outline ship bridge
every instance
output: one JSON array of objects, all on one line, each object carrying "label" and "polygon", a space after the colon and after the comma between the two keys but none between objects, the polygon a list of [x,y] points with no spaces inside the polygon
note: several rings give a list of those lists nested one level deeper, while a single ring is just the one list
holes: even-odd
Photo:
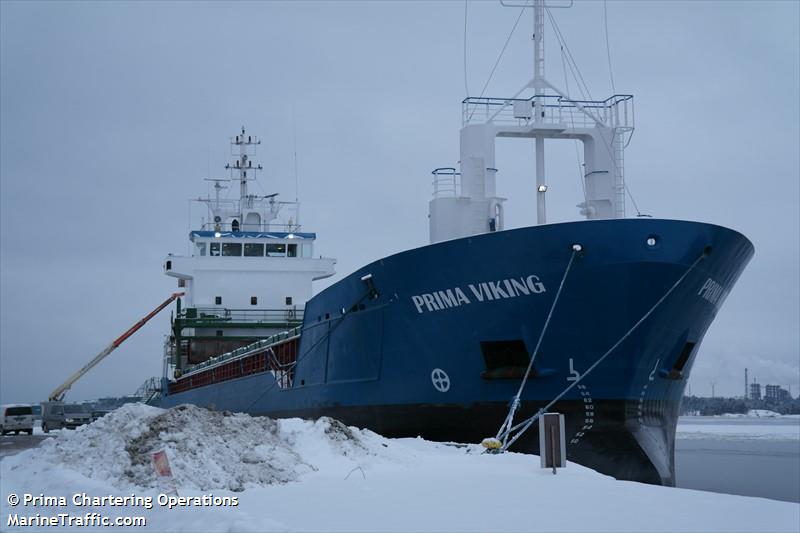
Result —
[{"label": "ship bridge", "polygon": [[[204,218],[199,229],[189,231],[190,256],[168,255],[163,262],[164,274],[176,278],[186,295],[178,302],[167,347],[168,362],[179,370],[301,324],[306,303],[313,295],[312,282],[335,274],[335,259],[315,256],[316,233],[304,231],[299,221],[299,202],[278,201],[277,194],[259,196],[248,194],[248,184],[263,167],[254,162],[255,148],[261,142],[242,128],[241,133],[230,139],[233,151],[237,151],[236,159],[225,167],[234,175],[231,179],[210,179],[214,186],[214,197],[195,199],[208,207],[208,219]],[[219,197],[230,181],[239,181],[239,198],[234,200]]]}]

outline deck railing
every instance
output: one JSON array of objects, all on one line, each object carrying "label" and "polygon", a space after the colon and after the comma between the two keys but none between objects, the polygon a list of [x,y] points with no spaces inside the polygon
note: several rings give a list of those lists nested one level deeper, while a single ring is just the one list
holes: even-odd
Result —
[{"label": "deck railing", "polygon": [[277,224],[261,223],[257,224],[239,223],[235,225],[233,223],[221,222],[217,223],[211,222],[204,222],[201,226],[201,230],[206,231],[210,231],[231,232],[235,231],[242,232],[261,232],[268,233],[272,232],[281,233],[299,233],[301,230],[301,226],[293,223]]},{"label": "deck railing", "polygon": [[453,167],[436,168],[432,171],[433,179],[434,198],[447,197],[458,197],[461,191],[460,180],[461,173],[456,171]]},{"label": "deck railing", "polygon": [[[633,95],[615,95],[604,100],[572,100],[556,95],[539,95],[528,99],[477,97],[468,97],[462,103],[462,121],[464,125],[489,121],[506,124],[510,123],[522,126],[534,122],[564,125],[568,127],[593,127],[599,124],[612,128],[628,130],[634,127]],[[543,115],[539,117],[533,116],[538,108]]]},{"label": "deck railing", "polygon": [[221,321],[239,323],[285,323],[302,322],[305,310],[296,308],[278,309],[232,309],[217,307],[194,307],[182,310],[178,318],[187,320],[217,322]]}]

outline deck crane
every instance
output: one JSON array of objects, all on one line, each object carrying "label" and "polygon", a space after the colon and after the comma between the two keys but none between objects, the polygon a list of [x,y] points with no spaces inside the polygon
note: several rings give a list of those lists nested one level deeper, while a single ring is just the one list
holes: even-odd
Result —
[{"label": "deck crane", "polygon": [[87,373],[102,360],[117,348],[151,319],[168,305],[176,299],[184,295],[183,291],[173,294],[167,299],[116,339],[90,361],[66,380],[49,395],[48,402],[61,402],[67,392],[75,382]]}]

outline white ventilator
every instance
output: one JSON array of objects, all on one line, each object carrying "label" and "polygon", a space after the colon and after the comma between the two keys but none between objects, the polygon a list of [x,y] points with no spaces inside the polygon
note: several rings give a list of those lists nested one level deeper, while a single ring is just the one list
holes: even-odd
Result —
[{"label": "white ventilator", "polygon": [[[534,16],[534,76],[511,98],[467,97],[462,104],[462,128],[460,134],[460,172],[453,168],[434,169],[434,196],[429,205],[430,242],[435,242],[504,229],[503,198],[498,196],[496,190],[497,168],[495,162],[495,142],[497,137],[534,139],[536,156],[537,224],[546,224],[546,196],[548,187],[545,172],[544,139],[578,139],[584,144],[584,164],[585,200],[579,204],[580,214],[588,219],[625,218],[624,148],[634,128],[633,96],[617,94],[603,101],[572,100],[544,77],[544,19],[546,6],[544,0],[533,0],[533,4],[519,7],[532,7]],[[526,99],[520,96],[530,89],[534,94]]]}]

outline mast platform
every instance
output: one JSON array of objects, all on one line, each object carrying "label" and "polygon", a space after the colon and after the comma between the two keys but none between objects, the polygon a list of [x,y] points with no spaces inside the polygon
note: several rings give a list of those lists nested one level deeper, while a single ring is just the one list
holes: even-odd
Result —
[{"label": "mast platform", "polygon": [[[634,129],[634,104],[632,95],[615,95],[603,100],[571,100],[558,95],[538,95],[525,99],[514,98],[468,97],[462,101],[462,125],[493,123],[522,126],[541,125],[542,129],[566,128],[588,128],[596,126],[612,128],[623,134]],[[535,109],[541,109],[541,116],[535,117]]]}]

